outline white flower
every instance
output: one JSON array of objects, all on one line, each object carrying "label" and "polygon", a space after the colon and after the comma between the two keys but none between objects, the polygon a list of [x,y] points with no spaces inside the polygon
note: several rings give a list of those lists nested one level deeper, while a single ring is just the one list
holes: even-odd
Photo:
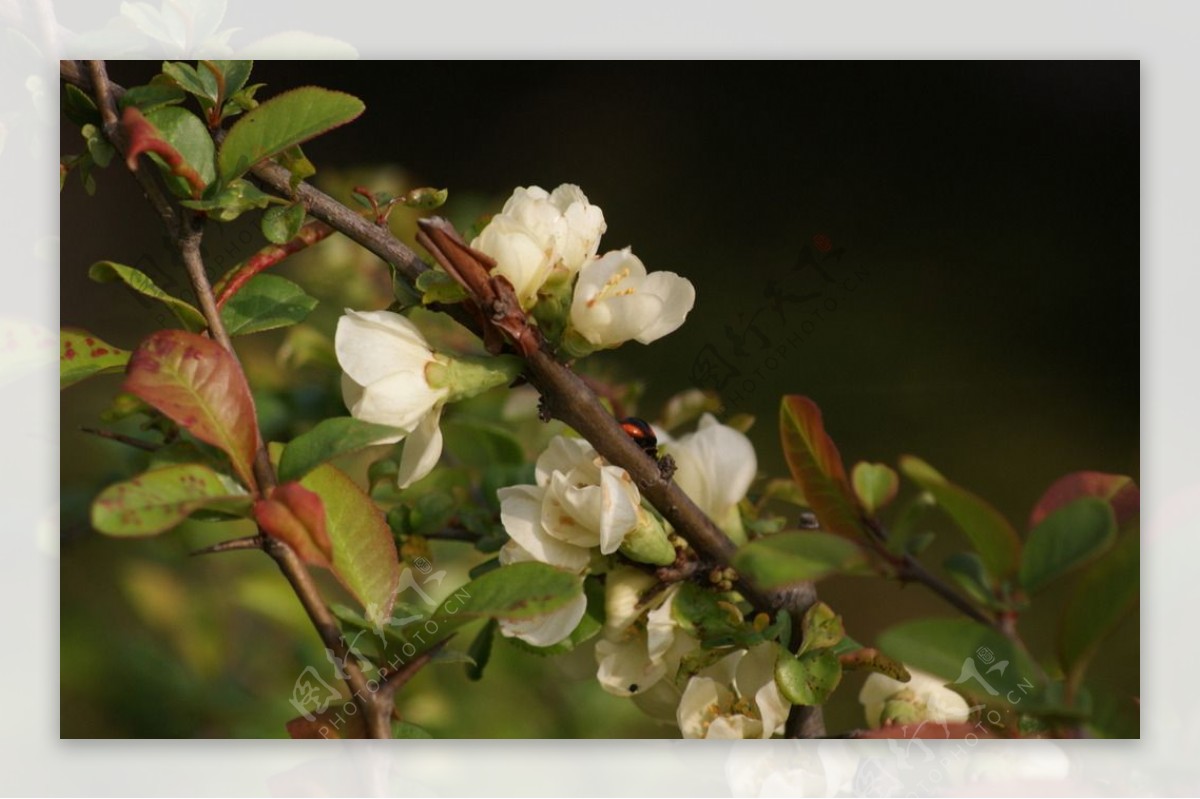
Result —
[{"label": "white flower", "polygon": [[570,323],[573,332],[595,349],[613,348],[631,339],[647,345],[680,327],[694,305],[695,292],[691,282],[671,272],[655,272],[648,275],[642,262],[626,248],[587,262],[579,272],[570,311]]},{"label": "white flower", "polygon": [[[545,647],[552,646],[566,639],[576,628],[586,612],[587,602],[586,596],[581,590],[579,594],[563,607],[555,611],[529,619],[511,620],[499,619],[499,626],[503,636],[517,638],[537,647]],[[526,550],[511,541],[500,550],[499,559],[502,565],[536,559]]]},{"label": "white flower", "polygon": [[590,204],[578,186],[563,184],[550,193],[539,187],[517,188],[501,210],[471,243],[471,247],[491,256],[497,263],[492,273],[503,275],[513,286],[523,308],[528,309],[536,303],[538,291],[552,275],[572,276],[597,252],[600,238],[606,228],[601,208]]},{"label": "white flower", "polygon": [[344,372],[342,382],[343,398],[353,417],[361,420],[400,428],[406,433],[382,439],[376,443],[392,443],[404,439],[405,443],[399,467],[398,484],[402,488],[425,476],[437,462],[442,448],[442,436],[439,425],[443,405],[449,393],[449,388],[432,386],[428,378],[429,366],[440,361],[415,325],[405,317],[386,311],[360,312],[349,310],[339,321],[335,336],[335,349],[338,361]]},{"label": "white flower", "polygon": [[858,698],[863,705],[867,723],[872,728],[894,724],[900,725],[927,722],[942,724],[967,722],[970,707],[963,697],[945,686],[945,681],[930,674],[910,668],[911,681],[905,683],[879,673],[872,673],[863,685]]},{"label": "white flower", "polygon": [[[585,440],[557,436],[537,460],[534,485],[518,485],[498,489],[502,523],[511,539],[499,552],[502,565],[532,559],[582,575],[587,570],[595,550],[606,555],[618,551],[627,535],[640,527],[647,515],[640,505],[640,494],[626,472],[605,462]],[[519,623],[501,622],[501,633],[544,647],[565,639],[580,620],[587,606],[583,597],[554,614]]]},{"label": "white flower", "polygon": [[672,613],[678,585],[671,587],[644,604],[640,602],[643,593],[657,582],[653,576],[629,567],[619,567],[606,574],[606,619],[603,639],[597,643],[595,651],[598,664],[597,678],[604,690],[618,696],[641,695],[664,679],[674,677],[684,655],[698,647],[698,642],[682,632]]},{"label": "white flower", "polygon": [[768,738],[782,730],[790,707],[775,684],[774,669],[778,652],[775,643],[766,642],[746,650],[737,650],[690,678],[681,698],[677,713],[677,721],[684,737],[721,739]]},{"label": "white flower", "polygon": [[711,414],[706,413],[701,417],[696,431],[674,440],[660,435],[660,449],[673,457],[677,468],[674,479],[684,493],[720,527],[736,541],[745,541],[738,506],[758,472],[755,450],[749,439],[741,432],[718,422]]},{"label": "white flower", "polygon": [[501,521],[512,540],[536,560],[578,572],[587,569],[593,547],[608,555],[619,549],[626,535],[638,527],[645,512],[640,508],[640,493],[625,470],[605,462],[585,440],[556,436],[538,459],[535,472],[536,485],[518,485],[500,489]]}]

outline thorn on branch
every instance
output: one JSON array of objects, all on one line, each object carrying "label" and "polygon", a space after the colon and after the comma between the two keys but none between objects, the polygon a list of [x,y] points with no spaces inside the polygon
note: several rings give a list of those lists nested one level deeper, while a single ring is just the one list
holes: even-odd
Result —
[{"label": "thorn on branch", "polygon": [[210,546],[191,552],[190,556],[195,556],[242,550],[263,548],[263,538],[258,535],[219,542]]}]

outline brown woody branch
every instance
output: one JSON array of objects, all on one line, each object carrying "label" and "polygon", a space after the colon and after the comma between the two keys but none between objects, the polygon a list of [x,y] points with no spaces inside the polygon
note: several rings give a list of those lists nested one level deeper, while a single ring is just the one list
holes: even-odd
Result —
[{"label": "brown woody branch", "polygon": [[[545,398],[546,410],[584,436],[604,458],[628,472],[648,500],[703,558],[727,567],[737,547],[677,485],[663,477],[656,462],[629,438],[586,382],[544,348],[526,353],[529,380]],[[430,267],[415,252],[383,228],[304,181],[293,187],[290,171],[270,161],[260,163],[251,170],[254,177],[280,195],[302,201],[311,215],[342,233],[394,266],[398,273],[411,283]],[[813,583],[801,583],[782,589],[764,589],[744,577],[739,577],[735,587],[757,610],[769,613],[789,612],[798,631],[803,614],[817,599]],[[796,707],[789,721],[789,733],[810,737],[824,734],[821,707]],[[62,62],[61,77],[84,88],[90,88],[90,80],[70,62]],[[479,335],[484,332],[460,305],[442,309]]]},{"label": "brown woody branch", "polygon": [[[281,541],[260,534],[257,544],[274,559],[300,601],[324,644],[344,666],[347,684],[366,721],[368,733],[373,738],[390,738],[391,698],[371,691],[359,664],[344,642],[339,626],[321,597],[310,573],[293,550]],[[174,237],[212,337],[226,348],[237,362],[237,356],[221,319],[201,255],[200,246],[203,234],[203,218],[172,204],[148,171],[130,164],[131,170],[160,214],[169,234]],[[93,90],[107,138],[125,157],[129,148],[116,116],[116,101],[120,88],[108,82],[104,61],[89,61],[86,72],[75,62],[60,61],[63,79]],[[255,476],[264,493],[276,484],[276,477],[260,434],[257,443]],[[388,705],[385,714],[375,706],[386,700]]]}]

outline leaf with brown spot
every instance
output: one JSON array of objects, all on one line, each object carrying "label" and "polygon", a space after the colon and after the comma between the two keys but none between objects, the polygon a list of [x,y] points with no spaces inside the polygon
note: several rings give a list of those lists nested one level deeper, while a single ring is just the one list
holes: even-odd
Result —
[{"label": "leaf with brown spot", "polygon": [[243,373],[233,356],[219,344],[208,338],[178,330],[161,330],[144,340],[130,359],[123,388],[163,413],[200,440],[218,447],[227,453],[238,477],[254,491],[257,487],[252,468],[258,435],[254,404]]},{"label": "leaf with brown spot", "polygon": [[101,533],[112,536],[133,537],[155,535],[178,525],[192,513],[205,507],[237,514],[246,512],[252,499],[230,478],[225,478],[202,464],[189,463],[164,467],[145,472],[129,480],[109,486],[94,500],[91,509],[91,525]]},{"label": "leaf with brown spot", "polygon": [[63,327],[60,334],[60,390],[89,377],[99,374],[121,371],[129,359],[130,353],[105,342],[86,330],[77,328]]}]

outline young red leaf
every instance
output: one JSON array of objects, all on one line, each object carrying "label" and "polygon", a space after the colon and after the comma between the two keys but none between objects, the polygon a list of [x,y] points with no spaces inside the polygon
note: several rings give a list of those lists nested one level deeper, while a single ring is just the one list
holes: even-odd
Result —
[{"label": "young red leaf", "polygon": [[1122,528],[1127,520],[1139,512],[1140,494],[1138,487],[1130,477],[1091,471],[1081,471],[1068,474],[1054,482],[1046,491],[1033,508],[1029,522],[1030,530],[1041,523],[1050,513],[1075,500],[1085,497],[1096,497],[1108,501],[1112,507],[1118,528]]},{"label": "young red leaf", "polygon": [[355,596],[365,609],[367,618],[375,625],[384,625],[390,617],[400,579],[400,568],[394,538],[382,511],[349,477],[333,466],[323,464],[310,472],[300,481],[304,488],[318,495],[324,507],[326,527],[330,544],[332,571],[340,582]]},{"label": "young red leaf", "polygon": [[320,497],[297,483],[291,482],[276,487],[271,493],[270,498],[258,501],[254,507],[255,518],[264,532],[288,544],[304,562],[323,568],[330,568],[333,555],[332,544],[327,531],[325,510]]},{"label": "young red leaf", "polygon": [[141,343],[130,359],[123,388],[163,413],[199,439],[222,449],[228,454],[236,473],[251,490],[257,489],[252,469],[258,434],[253,400],[241,369],[232,355],[216,342],[198,335],[178,330],[162,330],[151,335]]},{"label": "young red leaf", "polygon": [[157,154],[165,162],[172,173],[185,180],[190,188],[194,198],[200,197],[206,186],[204,179],[186,160],[179,150],[163,138],[157,128],[147,120],[136,106],[127,106],[123,112],[121,123],[129,142],[126,158],[128,168],[135,171],[137,167],[137,156],[144,152]]},{"label": "young red leaf", "polygon": [[845,536],[858,537],[863,533],[862,523],[839,452],[824,428],[820,409],[810,398],[797,395],[785,395],[780,410],[780,430],[784,455],[794,479],[803,492],[809,506],[817,516],[822,528]]}]

